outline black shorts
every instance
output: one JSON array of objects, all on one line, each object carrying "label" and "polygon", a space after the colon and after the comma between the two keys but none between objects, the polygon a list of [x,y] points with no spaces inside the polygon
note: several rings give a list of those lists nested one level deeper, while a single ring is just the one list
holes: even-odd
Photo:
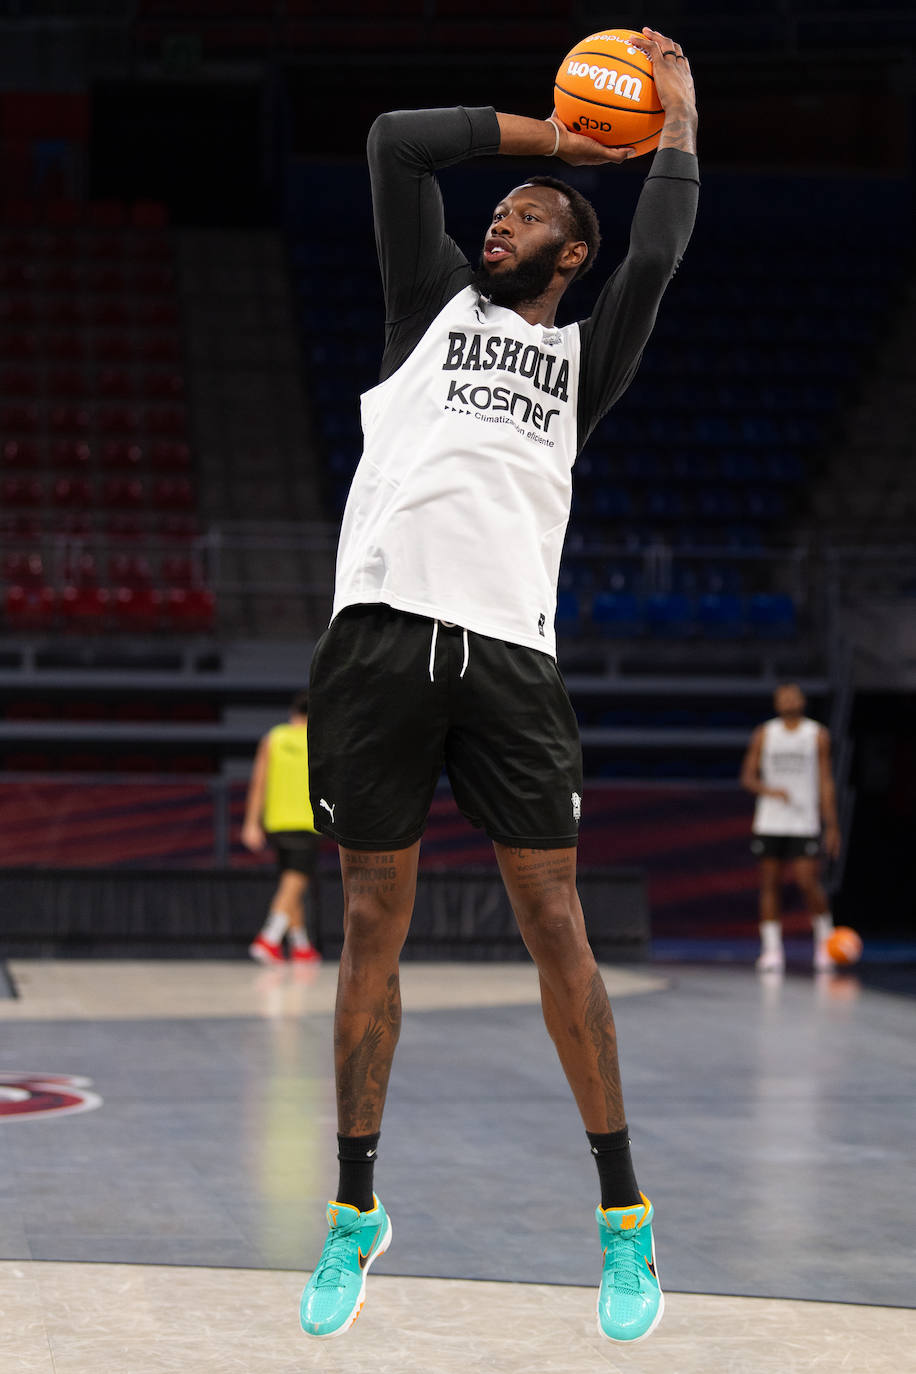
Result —
[{"label": "black shorts", "polygon": [[818,836],[756,835],[751,840],[751,852],[758,859],[768,858],[789,861],[801,858],[817,858],[820,853],[820,841]]},{"label": "black shorts", "polygon": [[378,604],[349,607],[338,614],[317,645],[311,664],[308,734],[311,803],[317,828],[346,848],[369,851],[404,849],[420,839],[443,767],[447,772],[457,804],[468,820],[501,844],[534,848],[574,847],[577,843],[582,787],[582,755],[576,718],[557,665],[550,655],[497,640]]},{"label": "black shorts", "polygon": [[267,836],[269,842],[275,850],[279,872],[293,871],[311,878],[315,872],[320,844],[320,835],[309,831],[285,831],[283,832],[269,832]]}]

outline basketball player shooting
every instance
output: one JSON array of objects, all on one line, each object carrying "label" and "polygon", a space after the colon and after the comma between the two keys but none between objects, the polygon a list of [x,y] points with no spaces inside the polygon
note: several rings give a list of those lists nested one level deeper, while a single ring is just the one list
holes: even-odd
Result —
[{"label": "basketball player shooting", "polygon": [[834,928],[828,899],[820,881],[821,823],[823,818],[823,846],[830,859],[838,858],[841,845],[830,756],[830,735],[826,728],[804,715],[805,697],[797,683],[779,685],[774,694],[775,717],[754,730],[742,767],[740,783],[757,797],[751,846],[760,866],[760,919],[761,951],[756,967],[763,973],[781,972],[785,965],[781,919],[781,892],[784,869],[790,864],[813,926],[815,970],[824,972],[835,966],[826,945]]},{"label": "basketball player shooting", "polygon": [[[345,899],[345,930],[334,1024],[340,1183],[328,1210],[329,1237],[300,1303],[301,1328],[314,1337],[334,1337],[349,1328],[362,1308],[367,1268],[390,1244],[392,1223],[372,1187],[388,1078],[402,1018],[397,961],[412,917],[421,836],[443,764],[462,813],[489,834],[522,937],[539,970],[543,1012],[597,1161],[602,1198],[596,1214],[604,1265],[598,1304],[600,1330],[613,1341],[632,1342],[650,1334],[662,1316],[663,1300],[656,1277],[651,1204],[638,1187],[630,1154],[611,1007],[588,941],[575,883],[583,766],[576,720],[556,663],[554,625],[558,568],[570,507],[572,466],[593,427],[632,381],[660,302],[689,240],[697,207],[696,112],[690,66],[676,42],[646,29],[637,45],[651,58],[666,123],[633,219],[628,255],[605,284],[590,319],[559,327],[555,314],[568,285],[591,267],[600,241],[595,211],[579,192],[551,177],[526,178],[496,204],[476,268],[446,233],[436,170],[480,155],[555,156],[570,165],[620,164],[630,153],[569,132],[554,116],[542,121],[474,107],[402,112],[380,116],[370,132],[368,154],[387,321],[380,383],[361,398],[364,445],[341,528],[332,623],[315,649],[310,684],[310,790],[316,824],[339,844]],[[518,1141],[520,1160],[537,1141]]]}]

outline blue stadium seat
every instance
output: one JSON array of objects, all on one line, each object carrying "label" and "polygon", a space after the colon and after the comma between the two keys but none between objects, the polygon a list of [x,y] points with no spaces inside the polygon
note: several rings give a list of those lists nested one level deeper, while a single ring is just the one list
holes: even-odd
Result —
[{"label": "blue stadium seat", "polygon": [[697,604],[696,618],[698,627],[705,636],[717,638],[735,638],[741,636],[745,630],[744,606],[739,596],[727,592],[717,593],[713,592],[702,595]]},{"label": "blue stadium seat", "polygon": [[633,593],[622,592],[601,592],[596,595],[592,604],[591,620],[594,626],[606,637],[631,637],[642,632],[642,616],[639,601]]},{"label": "blue stadium seat", "polygon": [[772,638],[782,638],[794,636],[797,628],[796,608],[791,597],[785,594],[759,593],[750,597],[748,605],[748,623],[753,633],[759,637]]},{"label": "blue stadium seat", "polygon": [[647,598],[645,607],[646,621],[652,635],[668,637],[684,637],[690,633],[692,626],[692,607],[688,597],[679,593],[657,593]]},{"label": "blue stadium seat", "polygon": [[580,626],[580,612],[578,599],[574,591],[562,590],[558,592],[556,616],[556,630],[558,634],[571,635],[578,633]]}]

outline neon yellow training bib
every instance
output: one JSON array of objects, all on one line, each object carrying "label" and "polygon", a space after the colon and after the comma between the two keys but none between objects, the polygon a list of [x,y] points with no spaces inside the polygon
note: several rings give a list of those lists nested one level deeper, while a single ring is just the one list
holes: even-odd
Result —
[{"label": "neon yellow training bib", "polygon": [[268,757],[263,826],[268,833],[301,830],[315,832],[314,819],[309,797],[307,730],[304,726],[282,724],[273,728],[268,734]]}]

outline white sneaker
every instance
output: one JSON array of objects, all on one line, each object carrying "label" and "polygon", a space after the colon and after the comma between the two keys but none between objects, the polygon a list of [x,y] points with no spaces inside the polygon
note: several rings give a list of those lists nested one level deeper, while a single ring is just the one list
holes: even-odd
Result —
[{"label": "white sneaker", "polygon": [[814,957],[814,969],[818,972],[829,972],[834,970],[837,966],[827,950],[826,941],[815,942]]},{"label": "white sneaker", "polygon": [[783,973],[785,968],[785,953],[781,950],[763,952],[756,961],[756,968],[759,973]]}]

